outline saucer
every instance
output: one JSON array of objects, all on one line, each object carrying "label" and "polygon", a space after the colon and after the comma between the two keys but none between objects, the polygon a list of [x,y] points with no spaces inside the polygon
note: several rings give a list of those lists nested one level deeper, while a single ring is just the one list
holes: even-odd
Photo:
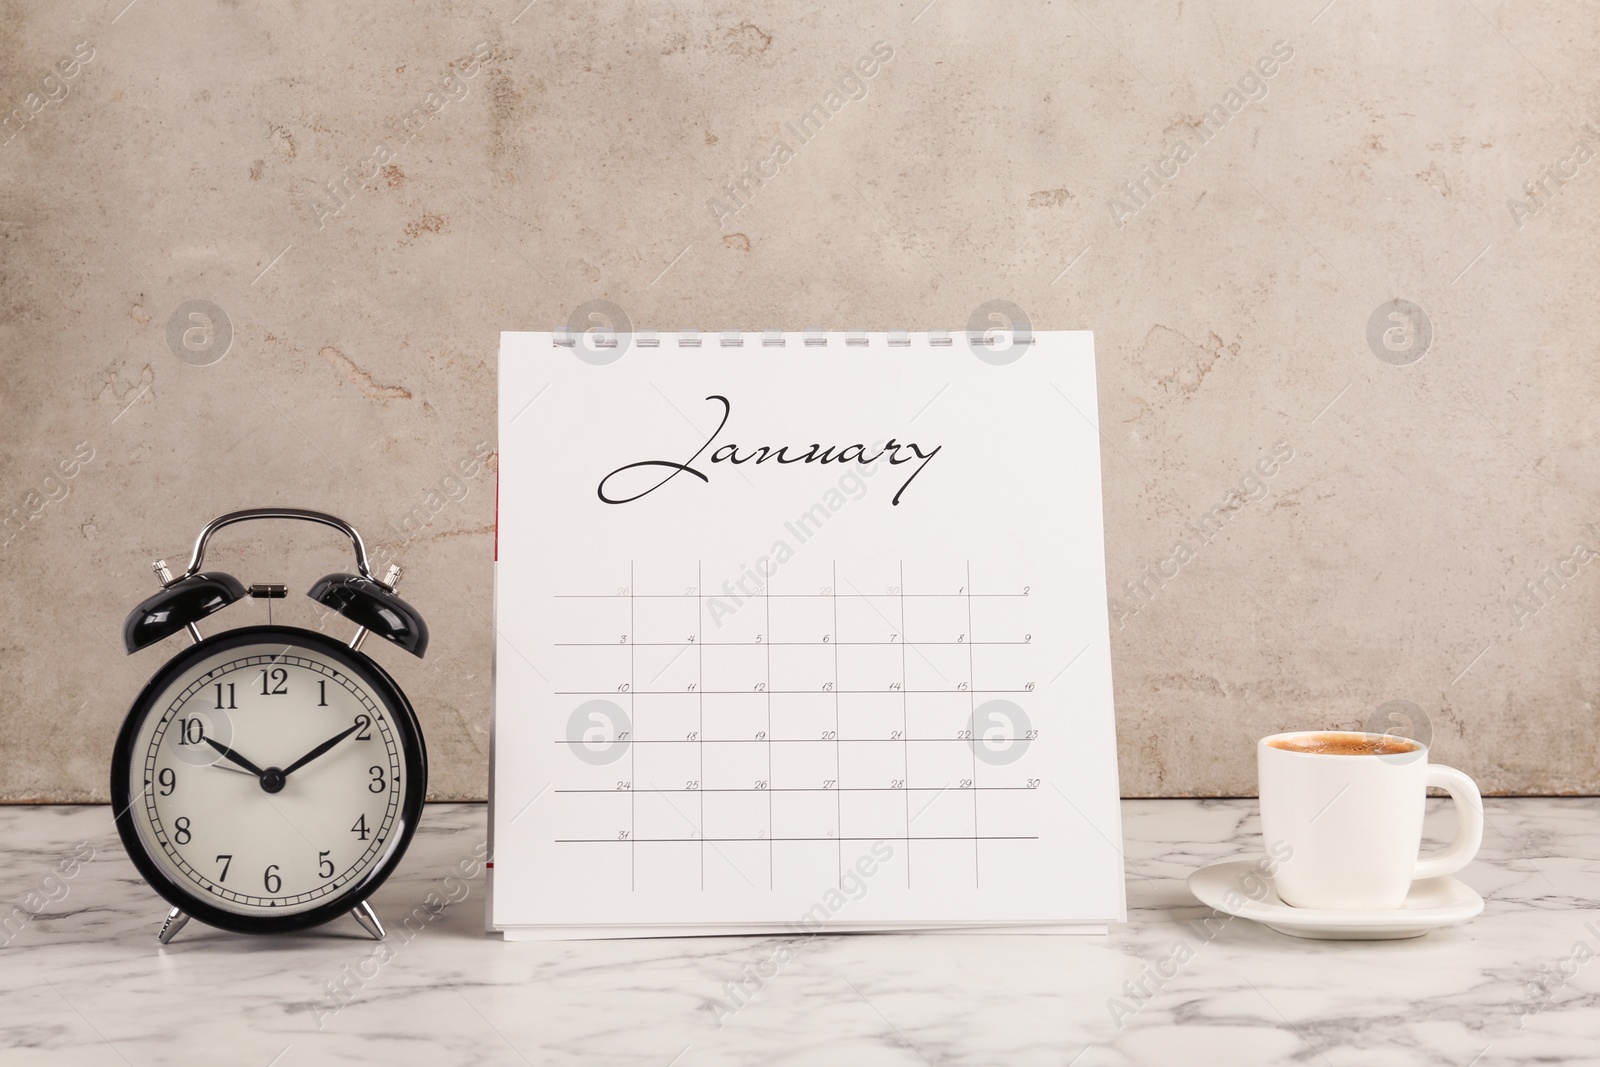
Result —
[{"label": "saucer", "polygon": [[[1336,940],[1386,940],[1418,937],[1434,929],[1462,923],[1480,914],[1485,901],[1473,889],[1451,876],[1416,881],[1400,908],[1370,911],[1294,908],[1282,902],[1268,876],[1262,875],[1256,858],[1215,863],[1190,874],[1188,888],[1201,902],[1221,912],[1256,921],[1282,933],[1301,938]],[[1250,871],[1268,888],[1261,900],[1247,898],[1241,907],[1229,907],[1224,900]]]}]

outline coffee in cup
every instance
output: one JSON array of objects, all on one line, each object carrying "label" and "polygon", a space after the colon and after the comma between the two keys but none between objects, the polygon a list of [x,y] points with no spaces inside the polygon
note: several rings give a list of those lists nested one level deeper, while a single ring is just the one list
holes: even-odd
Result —
[{"label": "coffee in cup", "polygon": [[1371,755],[1390,756],[1418,752],[1422,749],[1418,742],[1385,734],[1371,734],[1344,732],[1325,732],[1321,733],[1303,733],[1277,736],[1269,740],[1270,746],[1286,751],[1333,755]]},{"label": "coffee in cup", "polygon": [[[1285,845],[1292,853],[1274,876],[1274,885],[1283,901],[1293,907],[1348,910],[1381,910],[1401,907],[1414,880],[1450,875],[1471,861],[1481,844],[1483,821],[1481,797],[1473,781],[1461,771],[1427,762],[1427,745],[1408,738],[1354,731],[1301,731],[1264,737],[1257,745],[1262,830],[1267,843]],[[1427,787],[1444,787],[1455,801],[1457,828],[1454,842],[1442,851],[1419,859]]]}]

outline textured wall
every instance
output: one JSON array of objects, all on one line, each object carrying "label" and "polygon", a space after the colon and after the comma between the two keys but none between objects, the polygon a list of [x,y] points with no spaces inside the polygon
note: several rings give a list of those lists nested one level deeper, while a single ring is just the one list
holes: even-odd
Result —
[{"label": "textured wall", "polygon": [[[1596,459],[1597,207],[1600,203],[1600,10],[1551,0],[1408,6],[1358,0],[1128,6],[1096,0],[837,7],[565,3],[53,2],[0,4],[0,194],[0,518],[0,798],[103,799],[113,733],[136,689],[171,648],[123,657],[117,637],[126,610],[152,590],[151,557],[182,558],[204,520],[242,505],[293,504],[341,513],[409,565],[402,592],[430,617],[435,643],[426,662],[376,649],[420,704],[433,756],[436,797],[482,797],[487,773],[493,473],[461,478],[458,465],[492,449],[497,331],[549,327],[596,298],[655,328],[960,328],[984,301],[1011,300],[1039,327],[1096,330],[1123,786],[1130,795],[1251,792],[1251,738],[1277,728],[1387,719],[1391,700],[1432,735],[1437,755],[1501,791],[1596,791],[1600,567]],[[221,534],[214,561],[244,579],[304,585],[347,561],[334,536],[285,524]],[[319,625],[310,601],[277,604],[277,618]],[[820,128],[802,141],[784,126],[817,106]],[[264,621],[262,602],[231,610]]]}]

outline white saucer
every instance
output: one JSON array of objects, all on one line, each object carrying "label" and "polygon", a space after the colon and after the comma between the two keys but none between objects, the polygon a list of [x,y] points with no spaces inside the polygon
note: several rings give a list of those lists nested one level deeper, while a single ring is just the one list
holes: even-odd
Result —
[{"label": "white saucer", "polygon": [[[1190,891],[1203,903],[1219,911],[1258,922],[1287,935],[1305,938],[1336,940],[1385,940],[1417,937],[1438,928],[1462,923],[1478,915],[1485,905],[1478,893],[1452,876],[1416,881],[1401,908],[1377,911],[1326,910],[1290,907],[1279,898],[1270,878],[1260,873],[1257,858],[1215,863],[1194,872],[1187,878]],[[1268,890],[1261,900],[1246,899],[1242,907],[1229,907],[1226,898],[1235,892],[1242,896],[1241,881],[1250,871]]]}]

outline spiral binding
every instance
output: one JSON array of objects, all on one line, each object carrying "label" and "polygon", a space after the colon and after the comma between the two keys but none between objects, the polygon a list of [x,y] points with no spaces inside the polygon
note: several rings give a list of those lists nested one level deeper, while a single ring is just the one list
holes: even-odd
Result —
[{"label": "spiral binding", "polygon": [[[764,348],[787,348],[790,337],[796,337],[804,348],[832,347],[839,338],[845,348],[871,347],[875,338],[880,338],[890,347],[910,347],[912,331],[896,329],[875,336],[864,330],[829,332],[817,328],[786,333],[778,330],[750,331],[724,330],[714,335],[716,348],[744,348],[747,337]],[[1016,333],[1008,341],[973,331],[955,331],[955,335],[965,332],[967,341],[974,345],[1007,347],[1014,344],[1032,345],[1036,340],[1031,331]],[[626,334],[635,348],[650,349],[663,347],[664,341],[656,330],[636,329]],[[713,347],[712,342],[695,329],[684,329],[672,334],[679,348]],[[615,349],[618,344],[619,332],[595,328],[585,333],[595,349]],[[575,347],[577,336],[570,325],[562,324],[551,330],[552,345],[569,348]],[[929,330],[927,334],[930,347],[950,347],[954,339],[953,331]]]}]

